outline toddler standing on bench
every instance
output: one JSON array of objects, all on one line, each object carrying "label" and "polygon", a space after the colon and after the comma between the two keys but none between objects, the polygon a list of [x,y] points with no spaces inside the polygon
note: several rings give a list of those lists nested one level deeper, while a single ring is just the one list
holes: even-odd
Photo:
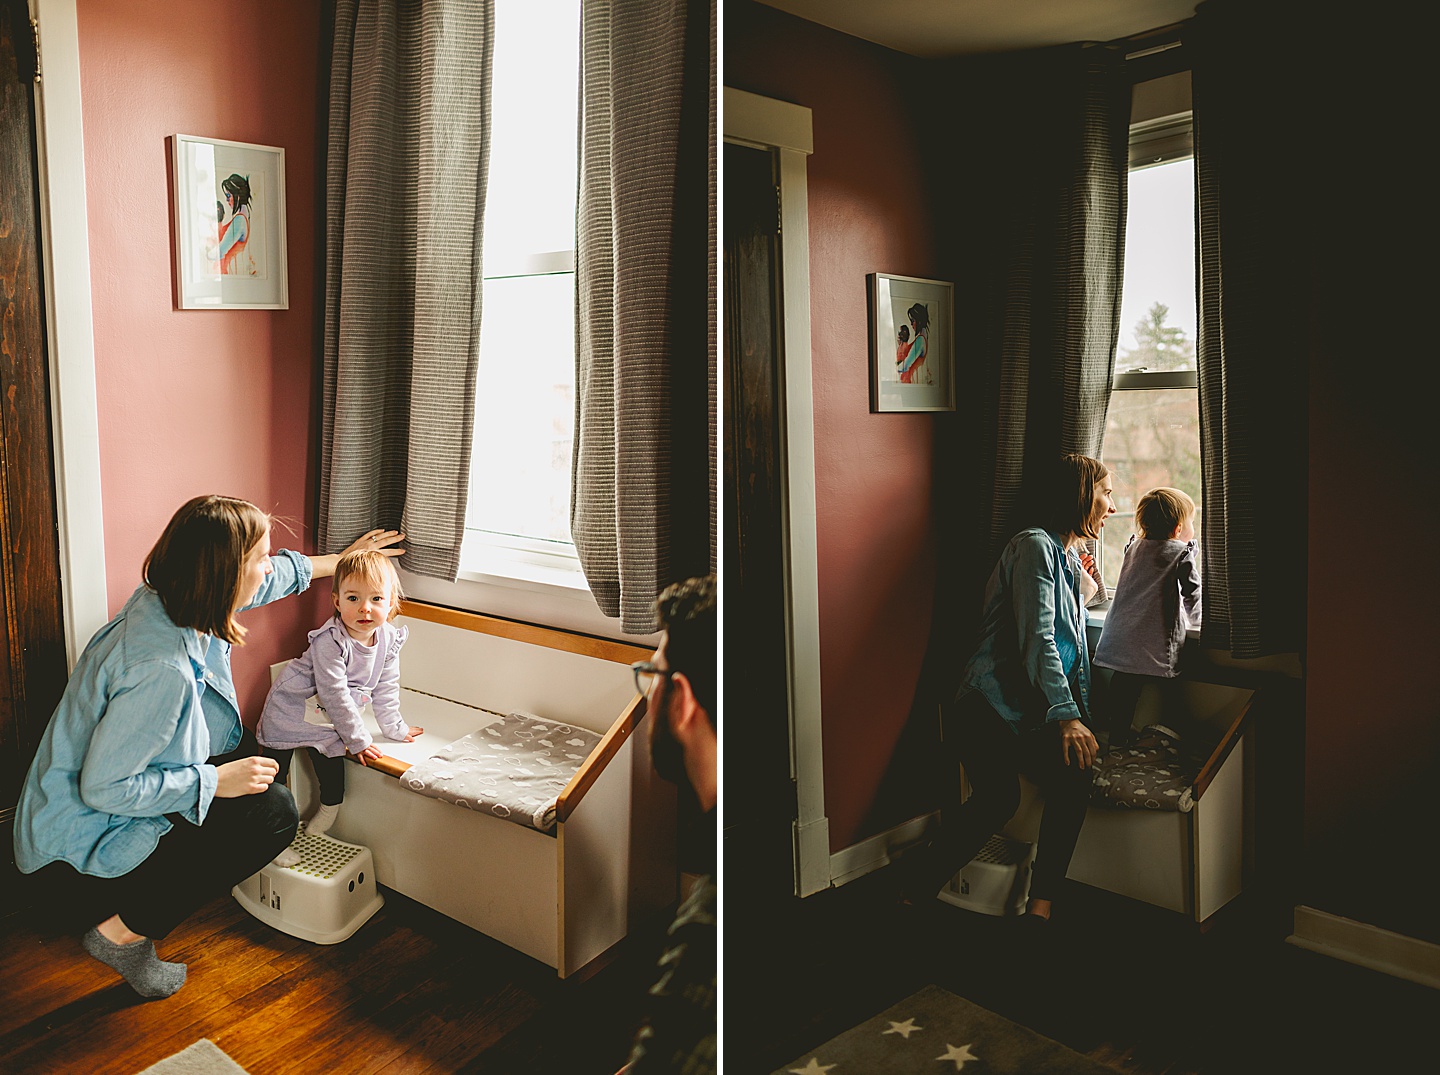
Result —
[{"label": "toddler standing on bench", "polygon": [[[411,742],[424,728],[408,726],[399,713],[399,653],[409,629],[393,625],[402,596],[399,578],[390,558],[377,551],[363,550],[340,557],[335,570],[332,596],[337,612],[326,625],[310,633],[307,651],[284,668],[270,690],[255,733],[265,755],[279,762],[276,783],[285,783],[294,750],[305,747],[310,753],[319,785],[320,807],[302,826],[309,835],[325,834],[333,823],[344,797],[345,756],[348,752],[365,764],[383,756],[364,726],[361,710],[369,702],[384,734],[394,741]],[[296,865],[302,858],[292,845],[273,860],[281,867]]]},{"label": "toddler standing on bench", "polygon": [[1176,678],[1187,628],[1200,625],[1201,578],[1197,562],[1194,524],[1197,508],[1191,497],[1179,489],[1159,487],[1145,493],[1135,507],[1139,534],[1130,536],[1112,602],[1092,661],[1096,666],[1112,669],[1113,676],[1106,696],[1110,747],[1128,746],[1141,687],[1148,682],[1163,682]]}]

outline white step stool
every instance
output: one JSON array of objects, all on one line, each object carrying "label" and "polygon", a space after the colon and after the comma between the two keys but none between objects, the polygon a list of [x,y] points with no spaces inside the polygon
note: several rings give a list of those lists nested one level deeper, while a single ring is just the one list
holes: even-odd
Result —
[{"label": "white step stool", "polygon": [[334,944],[351,937],[385,902],[377,888],[372,854],[369,848],[337,840],[327,835],[310,835],[303,832],[289,845],[303,856],[301,862],[291,867],[281,867],[272,862],[231,890],[238,902],[256,918],[290,935],[319,944]]},{"label": "white step stool", "polygon": [[1035,848],[1033,844],[994,834],[973,859],[948,881],[939,893],[939,898],[960,907],[994,916],[1022,914],[1025,909]]}]

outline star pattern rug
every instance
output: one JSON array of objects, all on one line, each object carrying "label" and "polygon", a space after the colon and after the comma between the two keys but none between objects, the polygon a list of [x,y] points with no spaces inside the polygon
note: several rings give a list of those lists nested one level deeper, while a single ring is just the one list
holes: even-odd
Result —
[{"label": "star pattern rug", "polygon": [[844,1032],[771,1075],[906,1075],[928,1072],[944,1075],[962,1070],[967,1075],[1113,1075],[1115,1070],[932,984],[872,1018]]}]

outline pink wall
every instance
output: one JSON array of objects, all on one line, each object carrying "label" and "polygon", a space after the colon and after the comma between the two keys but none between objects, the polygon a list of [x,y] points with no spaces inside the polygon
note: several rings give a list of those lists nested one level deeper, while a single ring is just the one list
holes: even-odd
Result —
[{"label": "pink wall", "polygon": [[812,108],[814,151],[808,160],[809,223],[825,799],[832,851],[908,819],[876,810],[876,797],[908,720],[931,623],[935,570],[932,447],[935,423],[954,416],[869,413],[866,274],[873,272],[940,278],[930,230],[923,157],[928,138],[902,88],[907,84],[903,56],[757,5],[726,3],[724,84]]},{"label": "pink wall", "polygon": [[[256,0],[234,18],[232,6],[180,0],[77,0],[107,581],[112,614],[135,589],[144,557],[175,509],[192,496],[211,492],[242,497],[291,521],[294,534],[276,530],[274,544],[311,552],[311,435],[315,318],[314,283],[317,76],[321,26],[319,2]],[[169,136],[178,133],[279,146],[285,149],[289,288],[288,311],[179,311],[174,308]],[[319,623],[325,591],[246,614],[252,641],[233,656],[236,681],[246,720],[254,724],[268,686],[268,663],[299,653],[306,629]]]}]

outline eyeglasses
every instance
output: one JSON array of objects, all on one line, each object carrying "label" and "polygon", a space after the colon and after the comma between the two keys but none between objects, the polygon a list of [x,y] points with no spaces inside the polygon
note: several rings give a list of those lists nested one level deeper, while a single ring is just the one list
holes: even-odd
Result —
[{"label": "eyeglasses", "polygon": [[662,668],[650,661],[634,662],[631,667],[637,692],[643,695],[647,694],[650,686],[656,678],[667,677],[673,674],[671,670]]}]

